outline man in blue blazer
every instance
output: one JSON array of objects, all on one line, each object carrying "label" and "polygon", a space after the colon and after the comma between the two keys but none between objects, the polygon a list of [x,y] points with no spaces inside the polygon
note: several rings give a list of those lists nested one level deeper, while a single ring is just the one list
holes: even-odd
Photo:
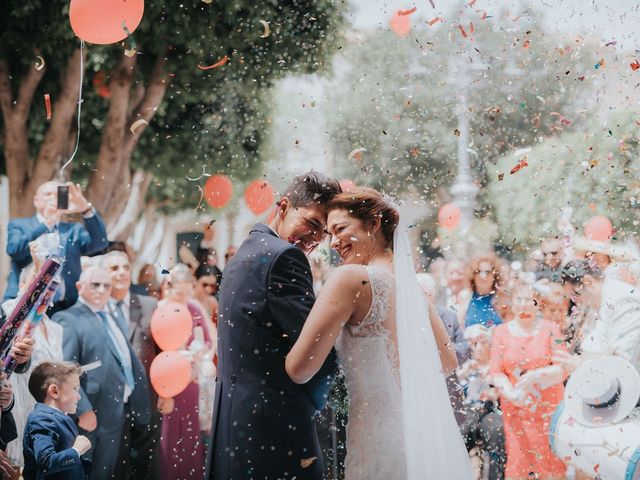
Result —
[{"label": "man in blue blazer", "polygon": [[310,265],[305,255],[315,248],[324,235],[326,220],[326,203],[341,190],[337,181],[314,171],[295,179],[278,203],[277,215],[270,225],[257,224],[225,267],[220,292],[218,327],[218,365],[211,445],[209,454],[207,479],[221,480],[278,479],[321,480],[323,472],[323,462],[314,419],[315,413],[323,408],[335,374],[336,358],[333,351],[318,374],[305,385],[296,385],[285,372],[285,358],[299,334],[315,300]]},{"label": "man in blue blazer", "polygon": [[77,410],[79,431],[90,439],[92,447],[87,456],[93,461],[91,480],[121,478],[118,468],[127,462],[119,456],[126,454],[121,448],[128,416],[139,425],[147,425],[150,419],[150,406],[149,391],[146,373],[115,316],[108,306],[112,285],[109,273],[103,267],[89,267],[83,271],[77,284],[80,298],[71,308],[56,313],[51,319],[64,326],[63,341],[63,356],[66,361],[76,362],[82,365],[101,360],[102,366],[90,371],[81,379],[80,399]]},{"label": "man in blue blazer", "polygon": [[[57,207],[57,191],[59,182],[49,181],[39,187],[34,198],[36,213],[33,217],[11,219],[8,225],[7,252],[11,259],[11,268],[4,300],[15,298],[19,289],[19,277],[22,270],[33,261],[28,244],[44,234],[51,233],[57,234],[59,251],[66,259],[62,271],[63,283],[54,298],[57,310],[70,306],[77,300],[77,291],[75,286],[81,271],[80,259],[81,255],[89,255],[99,252],[108,246],[107,235],[103,219],[87,200],[78,185],[68,182],[69,194],[69,209],[60,211]],[[84,224],[61,221],[63,214],[82,213]]]}]

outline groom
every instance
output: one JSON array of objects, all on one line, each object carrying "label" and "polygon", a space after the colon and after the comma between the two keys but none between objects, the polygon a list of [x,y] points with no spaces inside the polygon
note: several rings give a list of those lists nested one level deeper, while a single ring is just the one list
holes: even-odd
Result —
[{"label": "groom", "polygon": [[218,330],[218,371],[212,431],[213,436],[208,461],[208,478],[217,480],[282,479],[322,479],[322,458],[315,427],[314,413],[323,408],[335,373],[335,356],[332,352],[318,374],[308,383],[299,386],[290,380],[285,370],[285,357],[296,340],[315,300],[309,263],[305,255],[313,250],[321,240],[325,231],[327,202],[341,190],[337,181],[317,172],[309,172],[294,179],[278,203],[276,215],[270,225],[256,224],[225,268],[220,292]]}]

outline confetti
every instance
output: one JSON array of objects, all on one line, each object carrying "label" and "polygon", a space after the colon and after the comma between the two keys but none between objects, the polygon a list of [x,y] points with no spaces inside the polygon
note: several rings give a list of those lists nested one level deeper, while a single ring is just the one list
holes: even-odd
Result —
[{"label": "confetti", "polygon": [[186,179],[190,181],[197,181],[204,177],[209,177],[212,175],[206,173],[206,165],[202,165],[202,173],[199,177],[193,178],[191,178],[187,176],[185,176]]},{"label": "confetti", "polygon": [[504,177],[504,173],[499,173],[498,176],[498,181],[503,181]]},{"label": "confetti", "polygon": [[197,187],[200,192],[200,198],[198,204],[194,209],[193,211],[195,212],[196,211],[201,207],[204,196],[204,192],[202,188],[198,185],[197,186]]},{"label": "confetti", "polygon": [[615,41],[611,41],[605,44],[605,47],[611,46],[615,46],[617,43],[617,41],[613,40]]},{"label": "confetti", "polygon": [[458,27],[463,37],[463,38],[467,38],[468,35],[467,34],[462,26],[463,25],[458,25]]},{"label": "confetti", "polygon": [[453,133],[454,133],[454,135],[459,137],[460,135],[461,137],[461,132],[460,130],[456,128]]},{"label": "confetti", "polygon": [[131,32],[127,27],[125,22],[123,19],[122,23],[122,27],[125,32],[127,35],[127,40],[129,41],[130,47],[129,49],[125,49],[124,54],[129,57],[133,57],[136,53],[137,52],[136,47],[136,43],[133,37]]},{"label": "confetti", "polygon": [[44,67],[45,65],[45,61],[43,57],[38,55],[36,58],[37,61],[34,67],[37,71],[41,71]]},{"label": "confetti", "polygon": [[214,69],[220,67],[224,65],[229,61],[229,57],[225,54],[220,60],[213,64],[209,66],[204,66],[200,64],[196,66],[201,70],[206,71],[204,70]]},{"label": "confetti", "polygon": [[636,71],[636,70],[640,69],[640,64],[636,59],[636,61],[630,64],[630,69],[631,67],[632,71]]},{"label": "confetti", "polygon": [[132,134],[135,134],[136,129],[143,125],[148,125],[148,122],[144,119],[138,119],[130,126],[130,130]]},{"label": "confetti", "polygon": [[356,148],[350,152],[348,156],[348,160],[352,160],[353,159],[359,161],[363,160],[362,159],[362,154],[366,152],[367,152],[366,148]]},{"label": "confetti", "polygon": [[570,125],[571,123],[571,121],[562,116],[560,113],[556,112],[552,112],[548,115],[551,116],[556,116],[562,125]]},{"label": "confetti", "polygon": [[407,16],[412,14],[416,12],[417,11],[417,7],[414,6],[414,7],[408,10],[401,11],[403,10],[398,11],[398,16]]},{"label": "confetti", "polygon": [[441,17],[436,17],[434,18],[428,22],[429,27],[430,26],[432,26],[436,23],[443,21]]},{"label": "confetti", "polygon": [[50,120],[52,116],[52,110],[50,94],[46,93],[45,95],[44,93],[44,99],[46,111],[46,120]]},{"label": "confetti", "polygon": [[487,12],[484,10],[476,10],[476,13],[481,13],[481,17],[479,18],[482,20],[484,20],[489,17],[487,17]]},{"label": "confetti", "polygon": [[528,158],[526,155],[511,169],[510,174],[514,174],[523,168],[528,166],[527,159]]},{"label": "confetti", "polygon": [[430,3],[432,7],[433,8],[435,9],[436,8],[435,4],[433,0],[429,0]]},{"label": "confetti", "polygon": [[213,0],[202,0],[203,3],[207,4],[211,4]]},{"label": "confetti", "polygon": [[531,40],[527,39],[523,42],[523,48],[528,48],[530,45],[530,41]]},{"label": "confetti", "polygon": [[170,271],[166,269],[163,268],[161,271],[162,276],[163,275],[167,275],[170,274]]},{"label": "confetti", "polygon": [[300,462],[301,468],[307,468],[313,464],[317,458],[316,456],[305,459],[302,459]]},{"label": "confetti", "polygon": [[266,38],[270,36],[270,27],[268,22],[264,20],[259,20],[259,23],[261,23],[263,27],[263,32],[260,36],[260,38]]}]

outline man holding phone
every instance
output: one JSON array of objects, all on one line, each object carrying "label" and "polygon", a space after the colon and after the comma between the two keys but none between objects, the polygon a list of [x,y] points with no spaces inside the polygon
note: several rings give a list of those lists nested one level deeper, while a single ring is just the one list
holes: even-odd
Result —
[{"label": "man holding phone", "polygon": [[[49,181],[39,186],[34,197],[35,216],[12,219],[8,225],[7,253],[11,258],[11,270],[9,275],[7,288],[4,295],[4,300],[16,297],[18,290],[19,277],[22,270],[32,262],[29,244],[43,235],[50,234],[48,243],[54,243],[60,255],[65,257],[62,273],[63,282],[54,296],[54,311],[61,310],[75,303],[78,295],[75,285],[81,273],[80,256],[89,255],[99,252],[108,246],[106,229],[103,219],[84,196],[79,185],[70,182],[64,183]],[[63,221],[63,214],[82,214],[83,223]]]}]

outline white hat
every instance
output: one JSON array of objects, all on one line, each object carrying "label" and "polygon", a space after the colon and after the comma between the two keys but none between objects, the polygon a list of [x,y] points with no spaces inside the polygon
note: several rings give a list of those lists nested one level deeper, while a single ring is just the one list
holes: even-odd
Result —
[{"label": "white hat", "polygon": [[615,356],[592,359],[586,362],[575,371],[568,380],[565,393],[565,404],[569,413],[578,423],[588,426],[603,426],[617,423],[627,417],[636,406],[640,397],[640,374],[633,365],[623,358]]}]

